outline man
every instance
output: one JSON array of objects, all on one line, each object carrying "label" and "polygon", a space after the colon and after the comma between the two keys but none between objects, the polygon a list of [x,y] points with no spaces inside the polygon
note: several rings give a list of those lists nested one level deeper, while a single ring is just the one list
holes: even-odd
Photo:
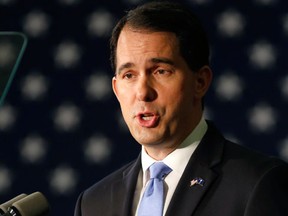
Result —
[{"label": "man", "polygon": [[[204,32],[197,18],[187,9],[175,3],[163,2],[154,2],[145,4],[129,12],[119,22],[114,29],[111,40],[111,61],[115,75],[112,81],[112,87],[121,107],[122,113],[132,135],[142,147],[141,153],[137,159],[108,176],[81,194],[76,205],[75,216],[117,216],[142,215],[142,208],[147,211],[155,205],[154,201],[148,201],[148,206],[142,207],[142,200],[146,199],[145,190],[151,186],[149,178],[151,174],[150,167],[160,161],[167,165],[170,171],[163,176],[165,187],[164,200],[159,215],[174,216],[269,216],[288,216],[288,166],[283,161],[266,157],[226,140],[209,121],[205,121],[203,117],[203,99],[208,89],[212,79],[212,74],[209,64],[209,52],[208,43]],[[153,212],[146,215],[157,215]]]}]

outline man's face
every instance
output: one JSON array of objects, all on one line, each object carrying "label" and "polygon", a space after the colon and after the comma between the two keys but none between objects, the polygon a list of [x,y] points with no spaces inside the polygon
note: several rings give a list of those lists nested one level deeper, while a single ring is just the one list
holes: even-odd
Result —
[{"label": "man's face", "polygon": [[195,127],[202,116],[201,99],[205,93],[199,90],[202,86],[198,73],[193,73],[180,55],[177,38],[173,33],[162,32],[135,31],[126,27],[122,31],[119,37],[116,55],[116,74],[112,81],[113,90],[120,104],[124,119],[127,124],[132,135],[139,143],[147,147],[161,147],[174,148],[178,146],[184,139]]}]

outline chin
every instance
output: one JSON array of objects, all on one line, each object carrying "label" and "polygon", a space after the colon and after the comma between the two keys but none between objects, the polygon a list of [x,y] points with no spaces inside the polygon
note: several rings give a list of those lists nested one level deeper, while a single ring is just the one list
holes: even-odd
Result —
[{"label": "chin", "polygon": [[137,128],[137,130],[130,131],[135,140],[142,145],[145,145],[150,146],[160,144],[165,140],[164,137],[165,134],[160,132],[160,128]]},{"label": "chin", "polygon": [[143,139],[136,139],[137,142],[144,146],[151,147],[161,145],[161,143],[163,143],[160,138],[160,141],[159,139],[155,139],[155,137],[152,138],[154,139],[147,139],[147,137]]}]

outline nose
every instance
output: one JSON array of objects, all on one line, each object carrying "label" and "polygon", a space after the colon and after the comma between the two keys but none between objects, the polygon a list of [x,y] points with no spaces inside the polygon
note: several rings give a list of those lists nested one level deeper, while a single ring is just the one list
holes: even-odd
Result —
[{"label": "nose", "polygon": [[138,80],[136,92],[137,98],[140,101],[150,102],[156,99],[157,95],[157,93],[154,87],[153,82],[149,77],[150,76],[143,76]]}]

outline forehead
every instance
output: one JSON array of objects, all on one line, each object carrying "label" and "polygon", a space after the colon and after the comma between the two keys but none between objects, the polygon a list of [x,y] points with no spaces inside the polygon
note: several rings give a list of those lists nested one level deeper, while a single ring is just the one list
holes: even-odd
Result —
[{"label": "forehead", "polygon": [[132,28],[125,27],[121,32],[118,39],[117,46],[116,55],[117,63],[124,59],[136,57],[146,57],[149,55],[156,57],[172,57],[179,54],[179,50],[178,41],[174,33],[168,32],[154,32],[146,30],[130,29]]}]

